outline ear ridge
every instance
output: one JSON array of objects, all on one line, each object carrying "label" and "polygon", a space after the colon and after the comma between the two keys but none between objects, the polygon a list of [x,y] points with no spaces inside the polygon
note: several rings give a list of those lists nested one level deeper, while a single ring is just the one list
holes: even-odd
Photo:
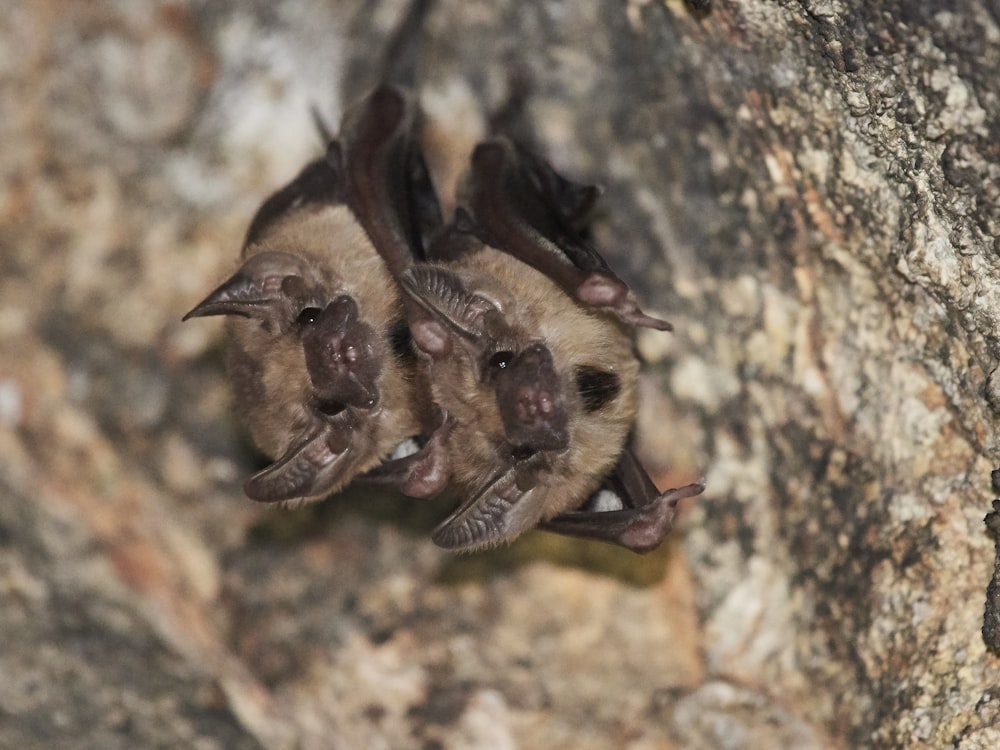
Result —
[{"label": "ear ridge", "polygon": [[288,253],[269,251],[253,255],[228,279],[220,285],[181,319],[185,321],[191,318],[230,314],[265,320],[271,320],[277,311],[287,302],[288,296],[283,286],[288,277],[301,279],[306,270],[301,259]]},{"label": "ear ridge", "polygon": [[[330,431],[336,428],[331,425],[323,425],[308,431],[304,437],[292,445],[281,458],[248,479],[244,486],[245,493],[252,500],[265,503],[299,500],[317,500],[334,491],[346,477],[345,464],[350,451],[336,452],[329,445]],[[345,424],[339,429],[348,429]]]},{"label": "ear ridge", "polygon": [[544,511],[547,488],[534,482],[525,488],[519,487],[519,477],[516,468],[493,480],[480,492],[464,503],[432,532],[432,539],[438,546],[453,550],[473,550],[511,540],[538,524]]},{"label": "ear ridge", "polygon": [[460,277],[450,270],[435,266],[418,264],[405,271],[400,278],[401,286],[406,294],[438,323],[444,323],[446,327],[467,341],[478,341],[485,333],[485,315],[496,310],[494,306],[482,297],[469,292]]}]

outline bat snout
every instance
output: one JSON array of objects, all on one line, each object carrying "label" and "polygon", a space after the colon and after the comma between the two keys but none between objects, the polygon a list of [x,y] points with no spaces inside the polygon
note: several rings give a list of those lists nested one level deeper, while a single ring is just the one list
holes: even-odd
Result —
[{"label": "bat snout", "polygon": [[560,378],[556,372],[550,351],[542,344],[534,344],[523,351],[503,367],[495,376],[496,396],[508,441],[519,448],[528,448],[537,451],[566,449],[569,441],[568,421]]},{"label": "bat snout", "polygon": [[366,409],[374,408],[378,401],[377,379],[381,368],[375,343],[376,335],[372,327],[359,319],[357,306],[352,298],[342,295],[329,304],[302,332],[302,343],[308,372],[319,400],[326,403],[339,402],[349,406]]}]

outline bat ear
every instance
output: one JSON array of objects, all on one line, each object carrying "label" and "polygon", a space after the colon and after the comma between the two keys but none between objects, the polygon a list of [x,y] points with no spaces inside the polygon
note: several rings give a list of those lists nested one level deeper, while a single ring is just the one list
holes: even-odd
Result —
[{"label": "bat ear", "polygon": [[312,430],[290,447],[280,459],[254,475],[244,485],[245,494],[254,501],[268,503],[295,500],[317,500],[334,491],[349,477],[347,464],[349,435],[343,434],[349,429],[345,426],[327,424]]},{"label": "bat ear", "polygon": [[238,271],[183,317],[185,321],[191,318],[219,315],[237,315],[261,320],[267,323],[279,320],[281,315],[290,311],[288,290],[303,287],[302,276],[305,272],[302,260],[290,254],[281,252],[263,252],[250,257]]},{"label": "bat ear", "polygon": [[433,531],[432,536],[434,543],[446,549],[457,550],[471,550],[508,541],[538,524],[544,511],[547,489],[531,476],[526,477],[513,468],[505,474],[489,483],[485,488],[463,504]]},{"label": "bat ear", "polygon": [[450,352],[450,338],[453,333],[475,355],[485,348],[485,337],[498,335],[497,327],[502,327],[502,319],[496,307],[482,296],[469,292],[457,274],[437,266],[415,265],[401,275],[400,282],[405,293],[425,315],[421,317],[414,316],[410,331],[418,348],[435,358]]}]

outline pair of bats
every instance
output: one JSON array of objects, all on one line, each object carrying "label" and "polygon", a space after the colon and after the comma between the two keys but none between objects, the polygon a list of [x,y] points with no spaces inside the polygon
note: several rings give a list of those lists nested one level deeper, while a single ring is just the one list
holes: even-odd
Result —
[{"label": "pair of bats", "polygon": [[[421,146],[419,116],[412,92],[392,80],[399,66],[387,65],[382,83],[348,113],[324,157],[307,165],[293,181],[266,200],[250,224],[239,270],[184,317],[227,315],[228,365],[238,407],[255,443],[275,461],[246,481],[246,495],[261,502],[317,500],[356,480],[392,485],[412,497],[430,497],[453,483],[465,499],[431,535],[435,543],[448,549],[472,549],[508,541],[530,528],[615,543],[641,553],[655,548],[669,532],[678,500],[701,493],[699,483],[659,493],[626,444],[638,407],[638,366],[629,329],[635,325],[667,330],[670,324],[642,314],[631,292],[586,239],[586,223],[599,191],[564,179],[548,163],[505,136],[493,137],[474,148],[451,221],[445,222]],[[397,41],[412,30],[428,4],[417,0],[389,51],[412,68],[412,49]]]}]

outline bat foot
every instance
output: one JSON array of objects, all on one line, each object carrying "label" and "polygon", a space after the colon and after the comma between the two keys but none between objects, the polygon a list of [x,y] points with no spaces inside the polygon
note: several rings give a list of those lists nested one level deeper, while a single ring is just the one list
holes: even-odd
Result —
[{"label": "bat foot", "polygon": [[594,511],[582,511],[563,513],[539,525],[541,529],[554,533],[599,541],[624,547],[639,554],[646,554],[659,546],[670,532],[679,501],[702,493],[705,487],[703,483],[694,483],[682,487],[669,490],[636,507],[626,507],[616,510]]},{"label": "bat foot", "polygon": [[618,543],[639,554],[646,554],[659,546],[670,532],[679,501],[703,493],[704,483],[695,483],[680,488],[672,489],[660,495],[650,503],[634,510],[634,515],[621,533]]}]

